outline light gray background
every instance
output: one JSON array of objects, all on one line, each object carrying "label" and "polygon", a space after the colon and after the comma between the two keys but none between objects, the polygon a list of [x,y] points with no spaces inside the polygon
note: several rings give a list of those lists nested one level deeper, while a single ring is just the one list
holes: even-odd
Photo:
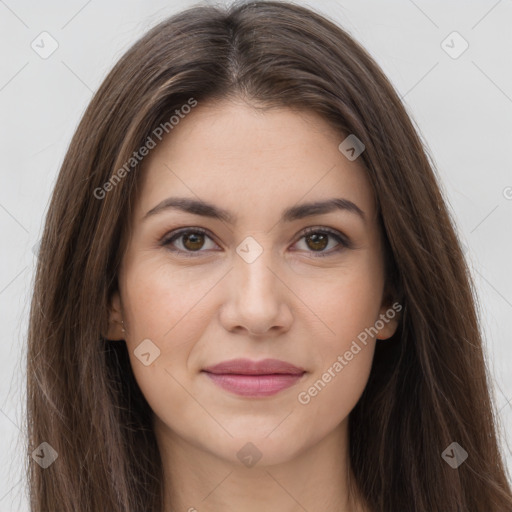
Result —
[{"label": "light gray background", "polygon": [[[512,425],[512,341],[512,276],[510,269],[512,242],[512,125],[512,0],[453,1],[449,2],[419,0],[319,1],[307,4],[334,18],[370,51],[401,95],[441,176],[442,185],[468,252],[480,298],[488,361],[502,429],[510,444]],[[0,43],[2,62],[0,70],[1,154],[0,219],[1,238],[0,295],[2,354],[0,361],[0,435],[2,445],[0,471],[0,510],[29,511],[21,462],[27,454],[23,439],[25,390],[24,345],[35,258],[32,248],[39,240],[49,198],[68,143],[89,100],[115,62],[134,41],[159,20],[195,2],[181,1],[137,0],[101,2],[97,0],[47,1],[0,0]],[[42,59],[30,46],[43,30],[49,32],[60,46],[48,59]],[[469,48],[455,60],[446,53],[440,43],[455,30],[469,43]],[[512,455],[506,439],[502,439],[508,465],[512,469]],[[461,41],[447,39],[456,52]]]}]

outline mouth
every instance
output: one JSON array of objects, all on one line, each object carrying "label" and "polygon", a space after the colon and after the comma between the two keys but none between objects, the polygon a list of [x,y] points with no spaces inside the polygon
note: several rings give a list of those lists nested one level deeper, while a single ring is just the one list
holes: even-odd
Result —
[{"label": "mouth", "polygon": [[216,385],[237,395],[257,397],[273,395],[296,384],[307,373],[304,369],[287,362],[274,359],[267,359],[260,361],[252,361],[248,359],[235,359],[220,363],[202,370]]}]

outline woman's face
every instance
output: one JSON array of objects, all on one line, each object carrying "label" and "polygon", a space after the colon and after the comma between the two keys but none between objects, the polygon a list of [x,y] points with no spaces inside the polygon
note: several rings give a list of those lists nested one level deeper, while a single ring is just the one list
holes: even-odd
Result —
[{"label": "woman's face", "polygon": [[[229,461],[246,464],[247,456],[262,457],[259,464],[273,464],[290,460],[342,426],[361,395],[368,379],[376,338],[389,338],[396,328],[396,320],[381,321],[391,307],[383,302],[384,280],[383,254],[371,187],[358,160],[351,161],[337,148],[344,139],[317,115],[284,109],[261,112],[241,102],[199,104],[146,156],[141,193],[133,213],[133,227],[119,274],[119,293],[113,296],[109,339],[125,339],[136,379],[155,416],[155,428],[161,441],[189,445]],[[284,365],[253,369],[258,375],[247,375],[247,367],[236,366],[213,375],[204,369],[237,358],[253,360],[276,359],[299,368],[292,373]],[[338,207],[314,207],[310,205],[335,200]],[[122,317],[127,334],[121,333],[118,324]]]}]

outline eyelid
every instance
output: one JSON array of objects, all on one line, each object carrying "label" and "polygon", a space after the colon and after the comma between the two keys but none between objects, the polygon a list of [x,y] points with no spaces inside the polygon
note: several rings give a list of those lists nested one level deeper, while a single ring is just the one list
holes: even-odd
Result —
[{"label": "eyelid", "polygon": [[[307,235],[314,233],[323,233],[335,239],[341,247],[325,251],[305,251],[312,254],[312,258],[328,256],[339,253],[345,249],[353,249],[352,241],[340,231],[324,226],[310,226],[302,230],[292,245],[294,245]],[[179,228],[168,233],[161,238],[160,245],[167,247],[175,240],[179,239],[183,234],[190,233],[200,233],[205,235],[218,245],[213,235],[207,230],[203,228],[194,226],[186,226],[188,227]],[[203,250],[193,251],[186,251],[175,249],[168,249],[175,253],[183,254],[188,257],[194,257],[203,252],[208,252]]]}]

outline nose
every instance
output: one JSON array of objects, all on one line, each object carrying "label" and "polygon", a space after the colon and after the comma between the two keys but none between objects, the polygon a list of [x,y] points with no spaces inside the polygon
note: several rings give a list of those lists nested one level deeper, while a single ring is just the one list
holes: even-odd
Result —
[{"label": "nose", "polygon": [[225,285],[226,297],[220,312],[220,320],[225,329],[231,332],[245,332],[254,336],[273,336],[285,332],[290,328],[293,318],[289,303],[292,293],[286,285],[281,271],[273,269],[271,250],[264,250],[256,260],[249,263],[237,254],[234,258],[234,267],[228,275],[228,281]]}]

